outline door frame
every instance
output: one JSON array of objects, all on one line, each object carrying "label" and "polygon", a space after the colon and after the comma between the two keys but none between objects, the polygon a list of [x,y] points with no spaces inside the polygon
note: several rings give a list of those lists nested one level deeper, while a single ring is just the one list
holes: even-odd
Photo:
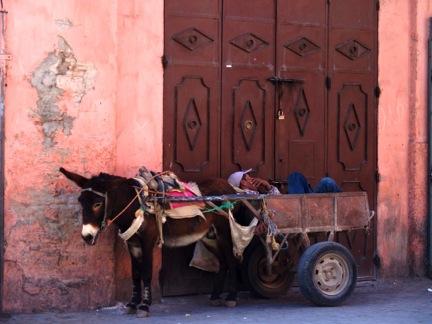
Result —
[{"label": "door frame", "polygon": [[6,17],[8,12],[3,7],[3,2],[1,2],[0,15],[0,313],[3,309],[3,296],[4,274],[4,251],[5,247],[4,236],[4,188],[5,184],[4,169],[5,156],[4,155],[5,131],[5,122],[4,118],[5,112],[5,94],[7,61],[10,57],[6,53],[5,37],[6,27]]}]

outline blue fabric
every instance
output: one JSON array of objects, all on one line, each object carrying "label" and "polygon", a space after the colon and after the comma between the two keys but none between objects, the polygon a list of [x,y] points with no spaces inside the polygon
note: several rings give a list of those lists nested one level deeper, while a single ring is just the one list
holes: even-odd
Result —
[{"label": "blue fabric", "polygon": [[321,179],[314,189],[312,189],[304,175],[299,172],[292,172],[288,177],[288,194],[296,194],[319,193],[340,192],[342,191],[338,186],[335,181],[335,180],[329,177],[325,177]]},{"label": "blue fabric", "polygon": [[291,194],[300,194],[311,193],[312,189],[308,183],[304,175],[299,172],[292,172],[288,177],[288,193]]},{"label": "blue fabric", "polygon": [[340,192],[342,191],[338,186],[335,181],[335,180],[329,177],[325,177],[321,179],[317,185],[313,190],[314,193],[325,193],[336,192]]}]

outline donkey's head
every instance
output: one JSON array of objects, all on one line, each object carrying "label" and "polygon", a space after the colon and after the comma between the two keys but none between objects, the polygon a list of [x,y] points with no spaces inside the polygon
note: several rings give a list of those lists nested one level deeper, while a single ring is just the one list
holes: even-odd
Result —
[{"label": "donkey's head", "polygon": [[59,171],[81,188],[81,193],[78,199],[82,207],[82,223],[83,225],[81,235],[85,242],[90,245],[95,245],[98,235],[105,225],[107,218],[108,191],[115,187],[120,180],[124,180],[124,178],[103,173],[100,174],[91,178],[87,178],[78,174],[68,171],[64,168],[60,168]]}]

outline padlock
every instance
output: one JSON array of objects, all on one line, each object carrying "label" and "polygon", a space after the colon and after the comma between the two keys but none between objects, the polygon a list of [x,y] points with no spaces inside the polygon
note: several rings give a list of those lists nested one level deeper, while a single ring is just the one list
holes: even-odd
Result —
[{"label": "padlock", "polygon": [[277,112],[277,119],[280,120],[284,120],[285,118],[285,116],[282,110],[280,108]]}]

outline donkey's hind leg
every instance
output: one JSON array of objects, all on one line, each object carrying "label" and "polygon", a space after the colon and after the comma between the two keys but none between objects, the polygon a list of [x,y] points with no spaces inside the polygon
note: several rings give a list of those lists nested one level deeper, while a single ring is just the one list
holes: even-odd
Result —
[{"label": "donkey's hind leg", "polygon": [[226,259],[228,271],[227,270],[226,281],[228,289],[228,294],[225,300],[225,306],[230,307],[236,307],[238,298],[237,275],[237,267],[238,263],[233,254],[232,249],[232,245],[227,252],[226,250]]},{"label": "donkey's hind leg", "polygon": [[223,224],[223,227],[218,227],[218,236],[217,240],[218,246],[218,256],[220,263],[221,270],[215,277],[214,285],[211,300],[219,296],[224,287],[225,279],[228,287],[228,294],[225,300],[225,305],[228,307],[235,307],[237,304],[237,266],[238,262],[234,256],[232,242],[229,230],[228,224]]},{"label": "donkey's hind leg", "polygon": [[220,296],[223,292],[227,270],[227,268],[223,262],[220,262],[220,268],[218,273],[215,273],[213,280],[213,284],[212,291],[210,298],[210,304],[214,306],[222,306],[223,302]]}]

